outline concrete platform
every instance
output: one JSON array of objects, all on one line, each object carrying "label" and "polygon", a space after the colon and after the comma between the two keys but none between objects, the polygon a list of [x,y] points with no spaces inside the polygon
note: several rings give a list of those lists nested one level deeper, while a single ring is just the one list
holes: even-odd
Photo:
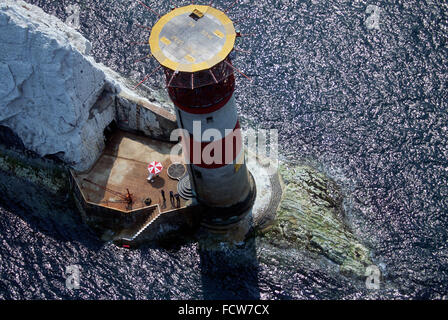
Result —
[{"label": "concrete platform", "polygon": [[[170,154],[173,144],[117,130],[107,145],[105,150],[92,168],[85,172],[72,172],[72,179],[75,186],[75,197],[84,221],[90,225],[106,241],[112,240],[119,244],[127,244],[131,245],[152,241],[170,233],[185,229],[192,230],[199,226],[201,222],[200,206],[194,201],[187,201],[181,198],[181,204],[179,209],[170,205],[169,192],[177,193],[178,180],[168,178],[167,169],[171,163]],[[270,170],[270,161],[247,151],[247,165],[254,178],[257,194],[253,206],[240,222],[224,227],[221,233],[219,228],[211,232],[220,236],[218,240],[236,243],[243,242],[250,229],[262,229],[270,225],[273,221],[282,196],[282,189],[277,170]],[[151,161],[160,161],[165,168],[152,184],[147,181],[148,173],[147,166]],[[126,194],[126,188],[132,193],[133,203],[129,207],[116,193]],[[165,204],[162,199],[160,190],[164,190],[167,200]],[[182,154],[172,161],[184,163]],[[150,206],[144,203],[148,197],[152,199]],[[205,238],[209,239],[209,231]]]},{"label": "concrete platform", "polygon": [[[178,181],[168,177],[167,169],[171,163],[170,154],[173,144],[155,140],[123,131],[117,131],[111,139],[103,153],[91,169],[86,172],[75,173],[74,178],[85,200],[90,204],[124,212],[130,212],[158,205],[155,215],[177,209],[171,205],[169,197],[170,190],[176,195]],[[154,160],[162,163],[164,168],[161,174],[150,184],[147,180],[148,174],[147,165]],[[120,196],[104,189],[106,188],[124,195],[127,193],[126,188],[131,193],[133,201],[131,205],[123,202]],[[163,204],[161,190],[165,191],[167,202]],[[181,198],[180,208],[185,207],[186,201]],[[184,163],[181,155],[174,161]],[[153,201],[148,205],[144,202],[148,197]]]}]

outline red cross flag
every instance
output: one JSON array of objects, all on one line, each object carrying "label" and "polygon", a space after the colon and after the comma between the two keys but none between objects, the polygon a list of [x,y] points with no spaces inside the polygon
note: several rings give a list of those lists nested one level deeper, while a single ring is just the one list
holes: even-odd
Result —
[{"label": "red cross flag", "polygon": [[150,174],[154,174],[155,175],[159,173],[163,170],[163,166],[160,162],[154,161],[148,165],[148,170]]}]

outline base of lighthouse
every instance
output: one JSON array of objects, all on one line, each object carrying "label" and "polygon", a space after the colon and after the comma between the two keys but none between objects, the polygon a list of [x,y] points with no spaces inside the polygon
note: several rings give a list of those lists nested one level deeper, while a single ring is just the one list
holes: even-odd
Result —
[{"label": "base of lighthouse", "polygon": [[[202,221],[198,235],[202,247],[206,247],[210,249],[219,249],[222,243],[226,243],[238,246],[244,243],[251,234],[267,229],[271,225],[275,218],[277,210],[282,198],[283,192],[281,179],[278,173],[278,164],[267,158],[259,155],[249,149],[246,151],[247,155],[247,168],[250,173],[251,181],[254,185],[251,202],[247,202],[248,208],[239,207],[240,211],[234,210],[232,215],[238,217],[221,221],[217,221],[209,218]],[[203,212],[203,216],[212,213],[214,209]]]},{"label": "base of lighthouse", "polygon": [[224,232],[235,225],[239,223],[246,218],[255,202],[257,193],[255,180],[252,174],[247,170],[249,177],[249,192],[245,198],[240,202],[234,205],[227,207],[214,207],[201,204],[201,225],[209,230],[219,232]]}]

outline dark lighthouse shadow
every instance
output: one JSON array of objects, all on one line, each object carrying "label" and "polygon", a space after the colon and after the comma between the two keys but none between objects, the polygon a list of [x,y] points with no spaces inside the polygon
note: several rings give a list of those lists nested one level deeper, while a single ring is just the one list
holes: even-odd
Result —
[{"label": "dark lighthouse shadow", "polygon": [[[260,290],[258,278],[259,266],[257,257],[256,242],[256,238],[245,234],[244,238],[241,238],[241,230],[231,230],[230,235],[210,234],[202,237],[200,241],[199,249],[203,299],[208,300],[260,300]],[[245,221],[251,226],[252,218],[250,214]]]}]

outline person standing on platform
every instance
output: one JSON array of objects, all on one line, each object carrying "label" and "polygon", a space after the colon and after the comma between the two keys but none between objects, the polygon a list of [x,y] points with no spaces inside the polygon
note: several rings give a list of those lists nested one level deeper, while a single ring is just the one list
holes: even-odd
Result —
[{"label": "person standing on platform", "polygon": [[173,191],[170,191],[170,201],[173,208],[174,206],[174,200],[175,200],[174,196]]},{"label": "person standing on platform", "polygon": [[177,194],[175,195],[176,201],[176,207],[179,208],[180,208],[180,198],[179,194]]},{"label": "person standing on platform", "polygon": [[161,193],[163,201],[162,208],[165,209],[166,207],[166,199],[164,190],[161,190]]}]

